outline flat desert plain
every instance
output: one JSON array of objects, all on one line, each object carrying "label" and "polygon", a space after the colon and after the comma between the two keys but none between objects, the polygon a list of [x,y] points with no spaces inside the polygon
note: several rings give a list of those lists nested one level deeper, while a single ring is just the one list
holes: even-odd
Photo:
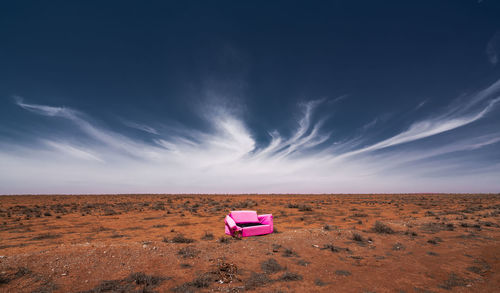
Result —
[{"label": "flat desert plain", "polygon": [[[496,194],[425,194],[379,195],[86,195],[0,196],[0,292],[330,292],[500,292],[500,196]],[[275,233],[238,240],[224,234],[224,217],[232,210],[256,210],[259,214],[273,213]]]}]

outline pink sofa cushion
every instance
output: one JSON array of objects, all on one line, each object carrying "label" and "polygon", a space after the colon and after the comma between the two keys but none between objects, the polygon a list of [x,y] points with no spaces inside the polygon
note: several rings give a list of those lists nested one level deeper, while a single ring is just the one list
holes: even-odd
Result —
[{"label": "pink sofa cushion", "polygon": [[272,233],[272,227],[271,229],[270,225],[258,225],[260,226],[256,226],[246,227],[242,229],[242,237],[245,237],[254,236]]},{"label": "pink sofa cushion", "polygon": [[237,224],[240,223],[242,224],[247,223],[260,223],[258,216],[256,211],[231,211],[230,216]]}]

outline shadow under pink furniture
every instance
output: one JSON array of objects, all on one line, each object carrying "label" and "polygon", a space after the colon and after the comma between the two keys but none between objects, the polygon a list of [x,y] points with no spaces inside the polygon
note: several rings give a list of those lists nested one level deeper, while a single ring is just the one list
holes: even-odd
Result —
[{"label": "shadow under pink furniture", "polygon": [[225,217],[225,233],[232,236],[238,236],[245,237],[261,235],[273,233],[273,218],[272,214],[257,215],[257,211],[231,211],[230,214]]}]

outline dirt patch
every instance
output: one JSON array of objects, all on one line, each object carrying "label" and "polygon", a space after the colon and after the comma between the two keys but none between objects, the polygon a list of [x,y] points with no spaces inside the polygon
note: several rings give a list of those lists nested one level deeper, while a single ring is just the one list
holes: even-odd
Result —
[{"label": "dirt patch", "polygon": [[[377,292],[441,292],[466,290],[472,292],[496,292],[500,279],[500,260],[497,255],[500,250],[500,195],[489,194],[469,195],[463,194],[343,195],[158,195],[0,196],[0,292],[110,292],[114,291],[169,292],[241,292],[245,291],[266,292],[369,292],[368,284],[377,284]],[[236,239],[224,233],[224,217],[233,209],[255,210],[260,214],[271,213],[274,217],[274,225],[280,232],[263,236]]]}]

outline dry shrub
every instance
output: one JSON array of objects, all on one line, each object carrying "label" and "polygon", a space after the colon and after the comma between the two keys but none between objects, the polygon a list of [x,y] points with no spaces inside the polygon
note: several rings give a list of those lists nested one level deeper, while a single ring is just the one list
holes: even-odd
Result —
[{"label": "dry shrub", "polygon": [[205,233],[201,239],[204,240],[212,240],[214,239],[214,235],[213,234],[209,232],[205,232]]},{"label": "dry shrub", "polygon": [[280,265],[275,259],[271,258],[269,258],[269,259],[261,263],[261,267],[264,272],[270,274],[271,274],[284,270],[285,268]]},{"label": "dry shrub", "polygon": [[383,234],[393,234],[394,232],[394,230],[385,224],[379,221],[376,221],[374,226],[373,229],[376,233]]},{"label": "dry shrub", "polygon": [[193,258],[197,256],[197,255],[201,252],[195,249],[196,248],[190,247],[189,246],[183,248],[178,251],[178,255],[182,256],[184,258]]},{"label": "dry shrub", "polygon": [[251,276],[246,280],[244,286],[246,290],[252,290],[258,287],[265,286],[273,281],[268,277],[268,275],[264,273],[258,273],[252,272]]},{"label": "dry shrub", "polygon": [[188,238],[181,234],[179,234],[172,238],[171,242],[176,243],[192,243],[196,240]]},{"label": "dry shrub", "polygon": [[290,272],[286,272],[277,279],[280,281],[287,281],[285,282],[292,281],[298,281],[303,279],[304,278],[300,275],[296,273]]}]

